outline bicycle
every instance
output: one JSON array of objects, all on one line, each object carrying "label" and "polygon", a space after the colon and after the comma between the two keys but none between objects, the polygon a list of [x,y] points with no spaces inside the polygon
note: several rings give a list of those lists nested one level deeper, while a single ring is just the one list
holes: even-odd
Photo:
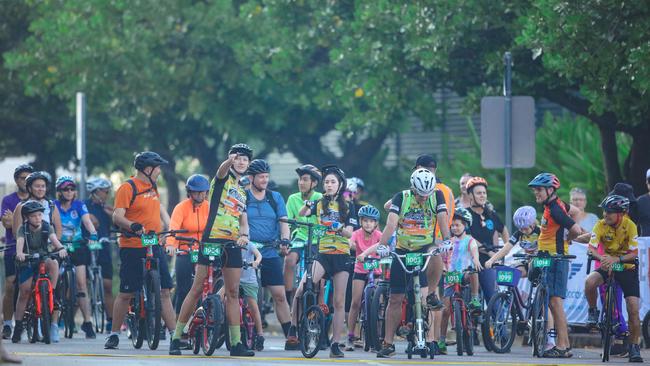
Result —
[{"label": "bicycle", "polygon": [[532,306],[532,316],[531,335],[533,347],[533,355],[542,358],[548,335],[548,328],[549,308],[550,298],[547,280],[548,276],[548,271],[554,261],[576,259],[576,255],[567,255],[559,254],[551,255],[545,252],[540,252],[536,254],[517,253],[512,256],[515,258],[523,258],[528,260],[532,260],[533,268],[539,268],[541,273],[539,282]]},{"label": "bicycle", "polygon": [[485,325],[487,329],[486,349],[489,343],[490,349],[496,353],[509,353],[517,335],[522,335],[528,330],[530,334],[529,324],[532,317],[532,301],[537,283],[532,284],[531,294],[524,300],[522,295],[517,286],[521,277],[521,272],[515,268],[504,266],[494,266],[497,273],[497,284],[507,287],[506,289],[495,294],[489,302],[486,310]]},{"label": "bicycle", "polygon": [[315,236],[319,238],[317,245],[326,228],[321,225],[310,223],[306,223],[291,219],[282,219],[279,221],[288,223],[290,225],[307,227],[308,231],[308,236],[305,257],[306,280],[304,285],[303,292],[297,302],[297,307],[298,321],[297,328],[300,344],[301,352],[305,358],[313,358],[320,350],[321,341],[323,336],[328,337],[325,328],[325,315],[321,307],[318,303],[318,289],[312,278],[312,265],[314,260],[312,250],[312,238]]},{"label": "bicycle", "polygon": [[[64,325],[64,338],[72,339],[75,329],[75,315],[77,307],[76,269],[72,262],[70,254],[62,260],[60,268],[59,277],[56,289],[61,315]],[[69,254],[74,252],[76,246],[71,242],[62,242]]]},{"label": "bicycle", "polygon": [[[359,318],[360,332],[364,345],[364,351],[374,351],[380,348],[383,341],[385,329],[385,310],[388,304],[388,300],[389,282],[388,275],[391,262],[391,258],[364,258],[364,269],[368,271],[368,282],[364,288]],[[380,269],[381,273],[378,279],[375,279],[374,270]],[[377,295],[378,291],[381,291],[381,295]],[[377,302],[375,304],[375,298],[377,298]]]},{"label": "bicycle", "polygon": [[[226,337],[224,337],[227,326],[225,320],[225,312],[224,305],[221,298],[217,293],[220,288],[219,281],[215,281],[217,270],[211,265],[207,266],[208,273],[203,283],[203,287],[202,296],[197,307],[188,322],[188,339],[190,347],[194,354],[198,354],[201,349],[206,356],[211,356],[223,343]],[[176,240],[190,243],[190,258],[192,263],[197,263],[200,249],[212,261],[221,255],[221,246],[201,244],[196,238],[176,236]]]},{"label": "bicycle", "polygon": [[94,321],[95,327],[95,331],[99,333],[103,331],[105,324],[105,314],[103,282],[103,278],[101,268],[97,263],[97,255],[104,245],[109,245],[111,241],[107,238],[102,238],[96,242],[90,242],[88,244],[91,256],[91,262],[88,268],[88,292],[90,296],[91,315]]},{"label": "bicycle", "polygon": [[131,339],[133,346],[137,349],[141,348],[146,337],[149,349],[153,350],[157,349],[159,343],[162,324],[161,319],[161,292],[160,275],[158,271],[158,258],[154,257],[152,247],[159,244],[158,236],[174,236],[179,233],[186,233],[188,230],[172,230],[160,232],[151,232],[141,235],[141,244],[147,249],[146,256],[142,261],[143,265],[143,287],[134,291],[134,297],[130,303],[126,319],[127,327],[131,334]]},{"label": "bicycle", "polygon": [[[414,327],[410,327],[406,337],[408,342],[406,350],[408,359],[412,359],[413,354],[420,354],[421,358],[425,358],[429,355],[432,360],[436,354],[429,352],[426,340],[426,335],[429,329],[428,320],[428,310],[426,310],[426,304],[423,305],[421,297],[421,290],[419,274],[425,271],[430,261],[430,257],[440,254],[441,248],[437,248],[428,253],[415,252],[401,255],[395,252],[390,252],[390,254],[402,267],[405,273],[410,275],[406,285],[407,315],[407,324],[414,324]],[[410,270],[406,267],[414,267]],[[424,257],[428,258],[425,263]]]},{"label": "bicycle", "polygon": [[462,356],[464,351],[469,356],[473,356],[474,339],[474,335],[476,331],[476,321],[468,309],[466,303],[463,289],[467,286],[463,284],[463,278],[465,274],[469,275],[479,273],[472,269],[467,269],[463,271],[451,271],[446,273],[445,279],[445,283],[452,286],[453,290],[453,294],[451,298],[451,304],[452,308],[451,315],[451,321],[454,326],[456,337],[456,347],[458,356]]},{"label": "bicycle", "polygon": [[[268,323],[266,320],[266,316],[274,312],[274,308],[272,303],[272,299],[270,291],[266,288],[262,286],[261,279],[258,275],[258,310],[259,308],[262,324],[264,329],[267,329]],[[271,242],[259,242],[251,241],[259,251],[260,249],[267,248],[275,249],[279,252],[281,244],[278,240]]]},{"label": "bicycle", "polygon": [[[240,287],[239,292],[240,322],[240,331],[241,333],[240,338],[243,345],[249,349],[253,349],[254,345],[254,341],[257,334],[253,315],[248,306],[248,303],[244,295],[242,287]],[[227,331],[225,337],[225,341],[227,350],[231,350],[230,338]],[[244,270],[250,268],[253,264],[244,261],[242,268]]]},{"label": "bicycle", "polygon": [[[621,321],[622,311],[618,307],[616,299],[616,289],[618,285],[614,278],[614,274],[610,273],[605,283],[606,287],[602,310],[601,309],[600,319],[598,323],[598,327],[601,333],[602,341],[602,351],[601,358],[602,362],[608,362],[609,360],[613,338],[619,333],[619,329],[621,325]],[[611,267],[611,272],[623,272],[624,270],[624,263],[614,263]],[[586,271],[587,275],[590,273],[593,256],[589,252]],[[638,266],[638,257],[634,264]]]},{"label": "bicycle", "polygon": [[[46,344],[51,344],[51,336],[50,332],[53,312],[54,310],[54,300],[53,287],[45,266],[45,260],[59,258],[56,251],[45,256],[41,256],[37,253],[25,256],[25,261],[18,266],[37,265],[37,271],[32,281],[31,290],[31,294],[24,312],[23,322],[30,343],[35,343],[40,339]],[[38,337],[41,333],[42,338]]]}]

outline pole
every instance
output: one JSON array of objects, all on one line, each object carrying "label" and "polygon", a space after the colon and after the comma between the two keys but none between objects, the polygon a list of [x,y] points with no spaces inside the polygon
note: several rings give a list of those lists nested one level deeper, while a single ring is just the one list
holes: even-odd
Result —
[{"label": "pole", "polygon": [[505,52],[504,56],[505,70],[504,85],[505,107],[505,116],[504,120],[505,126],[505,157],[506,199],[505,218],[506,226],[511,233],[512,231],[512,199],[511,195],[512,173],[512,106],[511,88],[512,68],[512,56],[510,52]]},{"label": "pole", "polygon": [[86,105],[85,94],[81,92],[77,92],[76,97],[76,156],[80,163],[79,168],[80,183],[79,186],[79,198],[83,200],[86,198],[86,121]]}]

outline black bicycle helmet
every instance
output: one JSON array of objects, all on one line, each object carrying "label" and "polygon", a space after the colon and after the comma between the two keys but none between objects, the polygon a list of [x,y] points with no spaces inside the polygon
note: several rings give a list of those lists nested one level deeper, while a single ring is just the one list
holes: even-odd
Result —
[{"label": "black bicycle helmet", "polygon": [[29,189],[34,182],[35,181],[41,179],[45,181],[46,185],[49,185],[50,183],[48,175],[44,174],[46,173],[41,171],[37,171],[28,175],[26,179],[26,185]]},{"label": "black bicycle helmet", "polygon": [[269,165],[265,160],[261,159],[255,159],[250,163],[247,172],[246,170],[246,174],[255,176],[256,174],[270,173],[270,169],[271,170]]},{"label": "black bicycle helmet", "polygon": [[29,164],[22,164],[18,166],[17,166],[14,171],[14,179],[18,179],[17,178],[21,173],[26,172],[30,173],[30,174],[34,172],[34,168]]},{"label": "black bicycle helmet", "polygon": [[305,164],[295,170],[299,177],[305,174],[306,174],[310,175],[318,184],[322,179],[322,175],[320,170],[313,165],[309,164]]},{"label": "black bicycle helmet", "polygon": [[321,170],[323,178],[330,174],[333,174],[337,176],[340,182],[340,185],[339,192],[341,192],[345,191],[346,187],[346,180],[345,173],[337,166],[332,164],[330,165],[326,165],[321,168]]},{"label": "black bicycle helmet", "polygon": [[606,212],[611,213],[623,213],[628,211],[630,203],[630,201],[628,198],[618,195],[609,195],[603,199],[599,206]]},{"label": "black bicycle helmet", "polygon": [[21,214],[22,214],[24,220],[29,215],[36,212],[43,212],[45,211],[45,207],[39,202],[34,200],[27,200],[22,206]]},{"label": "black bicycle helmet", "polygon": [[233,154],[241,154],[247,156],[252,161],[253,151],[247,144],[241,143],[240,143],[233,145],[229,150],[228,155]]},{"label": "black bicycle helmet", "polygon": [[163,158],[157,153],[150,151],[143,151],[145,152],[138,153],[135,157],[134,162],[134,166],[137,170],[141,171],[147,167],[155,167],[168,164],[168,161]]}]

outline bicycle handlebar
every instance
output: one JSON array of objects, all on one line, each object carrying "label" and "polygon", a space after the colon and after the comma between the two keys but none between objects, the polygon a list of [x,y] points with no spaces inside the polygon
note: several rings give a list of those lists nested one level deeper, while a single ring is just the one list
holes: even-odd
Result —
[{"label": "bicycle handlebar", "polygon": [[524,258],[528,259],[533,258],[540,258],[563,259],[575,259],[578,258],[574,255],[554,254],[555,255],[545,254],[539,254],[541,253],[536,254],[516,253],[514,255],[513,253],[513,258]]},{"label": "bicycle handlebar", "polygon": [[294,219],[287,219],[282,218],[277,221],[281,222],[286,223],[290,225],[302,226],[307,227],[313,227],[317,225],[313,223],[307,222],[298,221]]}]

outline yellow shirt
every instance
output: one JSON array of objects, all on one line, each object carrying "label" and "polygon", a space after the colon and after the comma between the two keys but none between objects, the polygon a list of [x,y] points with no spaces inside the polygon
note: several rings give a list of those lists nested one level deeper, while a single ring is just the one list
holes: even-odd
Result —
[{"label": "yellow shirt", "polygon": [[[607,225],[603,219],[599,220],[593,228],[590,242],[590,246],[596,251],[601,244],[605,254],[616,257],[625,255],[630,252],[638,249],[637,232],[637,228],[633,221],[626,216],[624,216],[620,224],[616,227]],[[633,269],[635,264],[625,264],[625,269]]]}]

